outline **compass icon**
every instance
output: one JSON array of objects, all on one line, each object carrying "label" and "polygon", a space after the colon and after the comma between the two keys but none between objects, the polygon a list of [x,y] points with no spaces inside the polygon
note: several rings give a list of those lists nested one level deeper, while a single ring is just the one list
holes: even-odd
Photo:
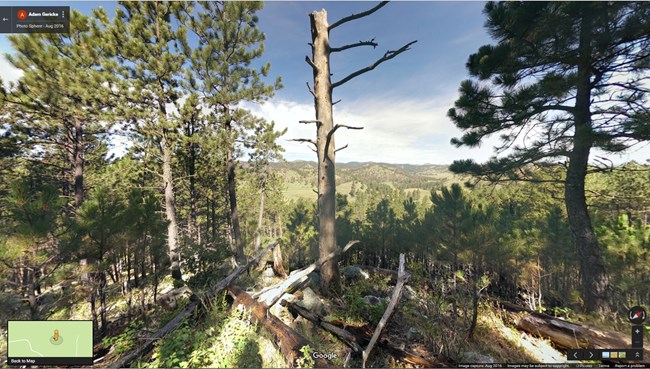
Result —
[{"label": "compass icon", "polygon": [[640,324],[644,322],[647,316],[644,308],[639,306],[635,306],[630,309],[628,313],[628,320],[634,324]]}]

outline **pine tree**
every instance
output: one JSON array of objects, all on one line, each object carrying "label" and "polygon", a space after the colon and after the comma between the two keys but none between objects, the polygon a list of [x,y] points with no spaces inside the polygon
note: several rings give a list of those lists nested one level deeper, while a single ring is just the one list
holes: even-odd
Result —
[{"label": "pine tree", "polygon": [[186,41],[187,30],[183,27],[177,27],[173,22],[173,14],[181,10],[181,4],[172,2],[121,2],[113,22],[109,23],[105,15],[99,15],[111,36],[106,46],[108,50],[120,64],[115,66],[115,71],[121,78],[115,87],[116,95],[121,96],[121,116],[134,124],[131,128],[145,141],[149,140],[160,149],[158,157],[162,171],[161,184],[164,195],[165,211],[168,224],[167,241],[171,275],[176,280],[182,280],[180,265],[178,223],[175,200],[175,182],[172,170],[174,148],[177,143],[179,131],[179,119],[173,110],[178,110],[179,101],[184,95],[180,87],[186,58],[183,47]]},{"label": "pine tree", "polygon": [[249,162],[252,164],[252,168],[259,178],[260,200],[254,250],[256,254],[261,245],[262,230],[265,208],[265,201],[267,193],[274,181],[276,174],[270,171],[270,163],[282,159],[281,153],[285,150],[281,146],[277,144],[277,139],[286,133],[287,129],[280,131],[275,131],[275,121],[269,123],[262,119],[259,119],[255,126],[247,145],[251,150]]},{"label": "pine tree", "polygon": [[[606,311],[609,282],[598,242],[594,234],[585,198],[585,182],[591,150],[596,148],[610,152],[621,152],[635,142],[650,139],[647,103],[647,74],[650,69],[650,4],[621,2],[607,3],[590,2],[572,3],[544,2],[489,2],[484,9],[488,19],[486,26],[498,44],[482,46],[477,53],[470,56],[467,66],[474,80],[463,81],[460,90],[461,95],[448,115],[465,134],[459,139],[451,140],[457,146],[477,147],[486,136],[500,132],[503,143],[497,150],[497,155],[483,165],[470,160],[458,161],[451,166],[452,171],[472,174],[495,181],[524,179],[531,164],[566,160],[565,202],[576,249],[581,263],[582,287],[587,310]],[[625,75],[626,81],[618,81],[620,75]]]},{"label": "pine tree", "polygon": [[365,237],[364,245],[369,253],[374,255],[377,259],[377,267],[390,268],[388,264],[391,254],[395,252],[397,232],[397,218],[395,213],[390,205],[390,201],[385,198],[378,203],[374,209],[369,209],[367,213],[367,226],[364,233]]},{"label": "pine tree", "polygon": [[265,64],[258,70],[250,65],[253,60],[260,58],[264,50],[263,43],[265,36],[257,27],[258,17],[254,14],[264,6],[261,2],[212,2],[199,2],[201,9],[193,16],[194,8],[192,4],[188,4],[179,15],[179,19],[198,37],[198,44],[192,48],[185,44],[185,51],[190,60],[192,75],[188,78],[190,88],[196,91],[202,96],[201,104],[215,113],[210,116],[210,125],[218,131],[223,132],[227,165],[228,195],[230,207],[230,218],[233,235],[232,249],[238,262],[243,262],[245,258],[240,226],[240,217],[237,205],[236,186],[236,141],[241,130],[252,129],[260,122],[238,107],[241,102],[261,102],[273,96],[275,90],[281,87],[279,78],[272,84],[265,83],[262,79],[268,76],[271,64]]},{"label": "pine tree", "polygon": [[[81,251],[81,255],[93,262],[94,267],[91,273],[93,290],[91,292],[91,311],[95,325],[101,321],[101,337],[107,333],[107,311],[106,298],[107,278],[106,274],[109,267],[108,257],[118,245],[119,238],[126,226],[123,218],[125,207],[123,201],[117,194],[106,187],[102,186],[96,189],[92,197],[82,205],[79,211],[78,223],[86,241],[85,246]],[[99,317],[97,317],[95,295],[99,296]]]},{"label": "pine tree", "polygon": [[40,178],[29,173],[26,177],[15,181],[10,184],[8,196],[2,200],[7,209],[8,219],[4,220],[7,229],[2,231],[7,237],[6,241],[0,244],[0,263],[9,268],[13,277],[9,284],[13,286],[24,295],[29,305],[31,319],[40,319],[37,293],[41,293],[40,282],[63,261],[54,235],[59,228],[59,217],[64,205],[60,198],[60,194],[56,187]]},{"label": "pine tree", "polygon": [[459,184],[453,184],[450,188],[446,187],[442,187],[439,194],[436,190],[431,190],[431,200],[433,204],[432,211],[428,224],[433,227],[432,233],[434,242],[435,252],[443,258],[451,262],[455,269],[459,263],[459,255],[467,245],[467,237],[470,232],[473,225],[471,222],[471,216],[472,205]]},{"label": "pine tree", "polygon": [[13,86],[2,96],[11,116],[15,130],[28,132],[27,146],[36,145],[35,151],[55,149],[54,156],[61,156],[61,160],[47,163],[53,166],[60,165],[64,175],[64,196],[71,192],[73,209],[78,209],[84,201],[84,168],[88,149],[98,140],[97,134],[109,130],[112,120],[110,116],[111,107],[110,88],[115,78],[107,69],[106,61],[102,56],[102,48],[105,41],[105,35],[96,22],[86,15],[73,11],[70,17],[70,34],[44,34],[10,35],[9,39],[16,53],[8,55],[8,59],[13,66],[24,72],[17,85]]}]

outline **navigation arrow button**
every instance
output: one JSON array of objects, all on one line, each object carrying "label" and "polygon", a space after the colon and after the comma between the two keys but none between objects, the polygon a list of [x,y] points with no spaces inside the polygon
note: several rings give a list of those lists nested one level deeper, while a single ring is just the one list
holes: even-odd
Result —
[{"label": "navigation arrow button", "polygon": [[590,354],[589,359],[593,358],[594,355],[592,351],[589,351],[589,356]]},{"label": "navigation arrow button", "polygon": [[566,354],[567,356],[567,360],[572,360],[570,361],[578,360],[582,360],[585,355],[585,353],[583,350],[577,349],[569,349]]}]

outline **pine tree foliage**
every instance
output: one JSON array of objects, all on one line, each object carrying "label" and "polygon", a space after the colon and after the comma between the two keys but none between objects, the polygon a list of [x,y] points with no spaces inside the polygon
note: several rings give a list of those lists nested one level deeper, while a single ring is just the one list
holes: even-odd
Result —
[{"label": "pine tree foliage", "polygon": [[582,3],[524,2],[496,3],[490,2],[484,7],[487,18],[486,27],[498,44],[483,46],[468,58],[467,67],[473,79],[461,82],[460,97],[447,114],[464,133],[463,137],[452,139],[453,145],[475,147],[487,136],[499,133],[502,143],[496,149],[496,155],[482,165],[470,160],[455,161],[449,169],[494,181],[528,179],[532,165],[549,163],[556,160],[566,161],[565,197],[568,216],[581,265],[584,295],[587,309],[605,311],[609,283],[600,249],[588,214],[585,193],[585,182],[591,150],[598,149],[608,152],[621,152],[635,143],[650,139],[648,128],[648,83],[650,76],[650,8],[647,3]]},{"label": "pine tree foliage", "polygon": [[280,78],[270,85],[261,80],[269,74],[270,64],[264,64],[259,70],[251,66],[251,62],[261,56],[264,50],[263,43],[265,36],[257,27],[258,17],[254,14],[262,8],[262,2],[199,2],[200,11],[194,16],[195,4],[189,3],[177,12],[179,21],[190,29],[198,39],[198,44],[192,48],[185,42],[183,46],[191,67],[186,80],[187,87],[201,95],[201,104],[212,112],[208,119],[211,127],[219,132],[224,142],[226,153],[230,215],[232,234],[232,250],[240,263],[245,259],[236,192],[236,142],[243,130],[254,130],[262,121],[254,118],[238,106],[240,102],[262,102],[273,96],[275,90],[281,87]]},{"label": "pine tree foliage", "polygon": [[110,112],[114,103],[110,98],[110,87],[116,78],[106,71],[110,62],[102,57],[105,44],[104,34],[95,20],[74,10],[70,17],[70,34],[46,34],[10,35],[9,39],[16,53],[7,56],[9,62],[24,73],[16,85],[12,84],[5,93],[3,100],[12,120],[12,131],[25,133],[24,149],[36,157],[55,157],[49,164],[60,169],[64,174],[62,180],[68,184],[64,186],[64,194],[74,198],[74,208],[78,208],[84,200],[84,165],[89,153],[97,145],[98,135],[110,129]]},{"label": "pine tree foliage", "polygon": [[486,27],[498,44],[483,46],[468,58],[467,68],[474,79],[464,81],[459,89],[461,95],[448,115],[465,134],[451,142],[458,146],[476,147],[484,137],[499,133],[503,144],[497,148],[497,153],[505,155],[480,165],[470,161],[457,161],[452,169],[495,179],[508,177],[519,178],[521,168],[541,160],[561,160],[570,157],[575,138],[577,106],[576,102],[580,72],[587,73],[588,83],[585,87],[594,96],[588,107],[591,147],[613,152],[622,151],[636,142],[648,139],[648,99],[650,28],[650,7],[644,3],[560,3],[546,2],[526,3],[515,2],[511,3],[488,3],[484,9],[488,19]]}]

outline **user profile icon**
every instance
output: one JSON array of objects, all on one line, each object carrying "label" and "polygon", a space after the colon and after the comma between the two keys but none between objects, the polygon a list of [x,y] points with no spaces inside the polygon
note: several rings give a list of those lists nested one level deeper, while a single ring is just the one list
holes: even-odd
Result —
[{"label": "user profile icon", "polygon": [[20,9],[17,14],[17,18],[20,20],[24,20],[26,19],[28,15],[26,11],[24,9]]}]

